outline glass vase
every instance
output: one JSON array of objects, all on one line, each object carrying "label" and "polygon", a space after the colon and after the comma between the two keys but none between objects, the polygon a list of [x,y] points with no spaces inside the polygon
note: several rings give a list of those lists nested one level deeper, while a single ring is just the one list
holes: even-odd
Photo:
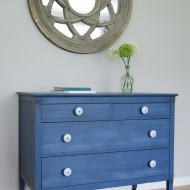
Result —
[{"label": "glass vase", "polygon": [[126,66],[126,72],[121,78],[121,89],[122,93],[132,93],[133,89],[134,79],[130,74],[129,69],[130,71],[130,66]]}]

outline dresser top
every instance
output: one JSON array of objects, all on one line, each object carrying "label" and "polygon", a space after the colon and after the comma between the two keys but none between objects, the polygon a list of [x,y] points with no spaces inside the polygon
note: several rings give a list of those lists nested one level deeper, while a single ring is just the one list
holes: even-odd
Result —
[{"label": "dresser top", "polygon": [[17,92],[18,95],[28,96],[41,97],[159,97],[174,97],[179,95],[175,93],[139,93],[130,93],[110,92],[106,92],[88,93],[76,93],[78,94],[72,93],[66,93],[44,92]]}]

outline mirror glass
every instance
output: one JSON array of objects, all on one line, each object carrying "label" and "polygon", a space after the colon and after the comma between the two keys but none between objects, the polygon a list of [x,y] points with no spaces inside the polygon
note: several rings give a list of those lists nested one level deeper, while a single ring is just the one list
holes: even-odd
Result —
[{"label": "mirror glass", "polygon": [[109,22],[111,19],[110,13],[108,7],[106,7],[100,11],[100,15],[99,22],[102,23]]},{"label": "mirror glass", "polygon": [[[104,46],[108,46],[113,41],[117,39],[119,35],[123,32],[123,28],[126,27],[130,18],[132,4],[132,0],[28,0],[29,6],[32,16],[34,16],[34,21],[41,31],[48,39],[58,46],[64,49],[66,45],[68,49],[75,49],[74,51],[85,53],[91,51],[95,52],[95,50],[90,50],[89,45],[94,48],[92,41],[96,46],[98,50],[98,44],[103,47],[99,49],[105,49]],[[71,43],[77,44],[77,47],[82,47],[86,50],[80,50],[83,48],[76,48],[71,46]],[[37,18],[43,22],[37,22],[39,20],[36,19],[35,12],[39,14]],[[48,35],[50,31],[54,35]],[[65,40],[68,43],[61,42]],[[45,27],[40,26],[41,23]],[[55,40],[50,39],[50,38],[54,38]]]},{"label": "mirror glass", "polygon": [[59,4],[55,1],[53,4],[51,11],[51,15],[54,16],[61,18],[64,18],[63,9]]},{"label": "mirror glass", "polygon": [[108,31],[106,27],[96,27],[95,30],[90,34],[92,35],[90,35],[93,40],[102,36],[106,33],[108,32],[106,31]]},{"label": "mirror glass", "polygon": [[70,38],[74,37],[73,36],[73,35],[66,24],[63,24],[55,23],[54,26],[56,29],[64,35]]},{"label": "mirror glass", "polygon": [[45,6],[47,6],[49,2],[49,0],[42,0],[42,4]]},{"label": "mirror glass", "polygon": [[74,23],[73,25],[75,29],[81,36],[85,35],[88,30],[89,30],[90,26],[82,22],[76,22],[78,23]]},{"label": "mirror glass", "polygon": [[71,7],[77,12],[82,14],[86,14],[91,12],[94,8],[96,1],[94,0],[68,0]]},{"label": "mirror glass", "polygon": [[118,0],[111,0],[111,2],[113,6],[114,12],[117,13],[118,13],[118,7],[119,9],[118,4]]}]

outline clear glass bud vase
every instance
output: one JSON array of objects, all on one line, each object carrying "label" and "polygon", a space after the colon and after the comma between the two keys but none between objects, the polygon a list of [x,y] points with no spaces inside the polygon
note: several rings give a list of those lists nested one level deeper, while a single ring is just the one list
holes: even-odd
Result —
[{"label": "clear glass bud vase", "polygon": [[125,69],[126,67],[126,72],[121,78],[121,89],[122,93],[132,93],[133,89],[134,79],[130,74],[129,70],[130,68],[130,66],[126,66]]}]

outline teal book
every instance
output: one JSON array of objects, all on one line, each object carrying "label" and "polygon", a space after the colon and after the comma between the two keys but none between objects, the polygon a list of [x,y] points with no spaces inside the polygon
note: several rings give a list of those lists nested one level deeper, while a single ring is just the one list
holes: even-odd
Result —
[{"label": "teal book", "polygon": [[54,87],[54,91],[91,91],[91,88],[87,87]]}]

